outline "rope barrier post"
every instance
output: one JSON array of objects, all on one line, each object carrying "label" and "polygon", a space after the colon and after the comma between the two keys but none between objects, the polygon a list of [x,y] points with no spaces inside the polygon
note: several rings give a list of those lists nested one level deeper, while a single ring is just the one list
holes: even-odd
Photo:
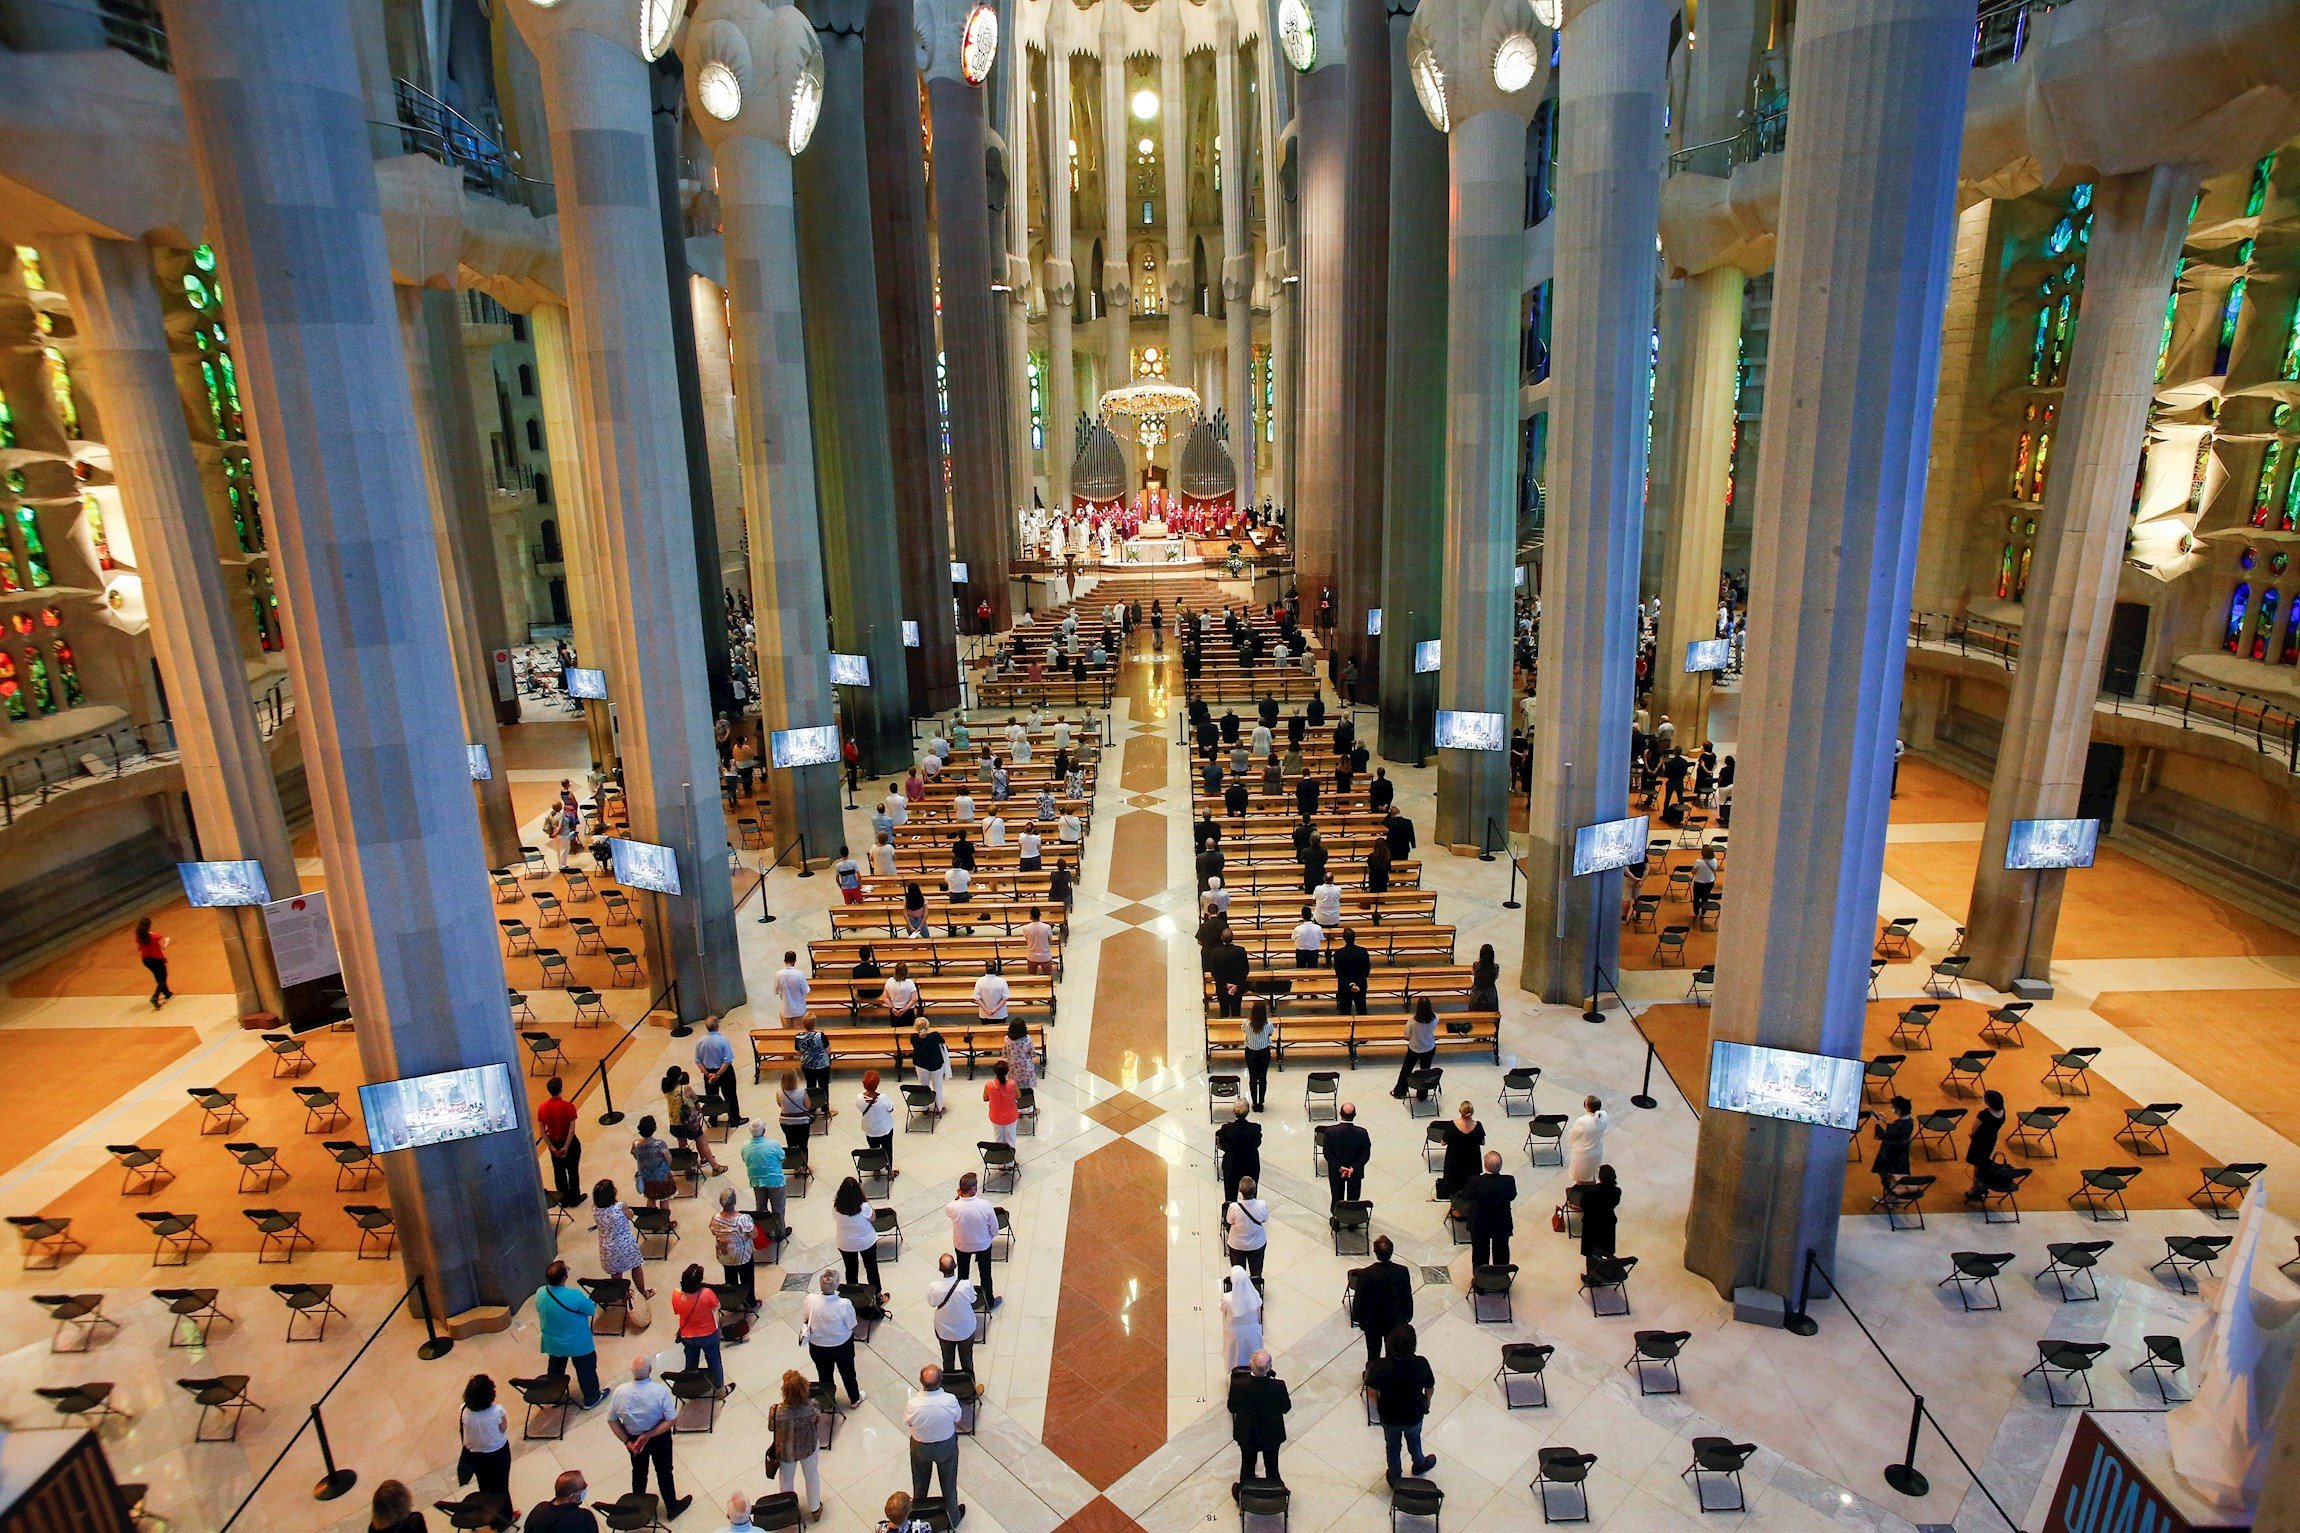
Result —
[{"label": "rope barrier post", "polygon": [[758,924],[772,924],[776,919],[769,909],[766,897],[765,886],[768,869],[762,865],[759,871],[759,877],[756,892],[759,897],[762,911]]},{"label": "rope barrier post", "polygon": [[1482,863],[1489,863],[1494,860],[1492,844],[1492,834],[1495,827],[1493,819],[1488,815],[1481,840],[1481,848],[1477,859]]},{"label": "rope barrier post", "polygon": [[1790,1334],[1810,1338],[1818,1333],[1819,1325],[1808,1312],[1810,1277],[1818,1265],[1814,1253],[1808,1249],[1800,1272],[1796,1304],[1784,1320],[1782,1328]]},{"label": "rope barrier post", "polygon": [[1508,895],[1501,908],[1512,910],[1523,908],[1517,897],[1517,884],[1520,873],[1520,867],[1513,853],[1509,858],[1510,876]]},{"label": "rope barrier post", "polygon": [[351,1469],[339,1467],[335,1462],[319,1404],[315,1402],[310,1409],[310,1415],[327,1473],[313,1486],[314,1500],[329,1501],[343,1497],[357,1482],[357,1473]]},{"label": "rope barrier post", "polygon": [[1925,1411],[1924,1397],[1920,1394],[1913,1397],[1908,1439],[1903,1460],[1887,1467],[1883,1476],[1888,1485],[1901,1494],[1911,1497],[1923,1497],[1929,1492],[1929,1480],[1915,1466],[1914,1462]]},{"label": "rope barrier post", "polygon": [[799,878],[811,878],[814,874],[809,864],[810,856],[803,830],[797,833],[797,843],[799,854]]},{"label": "rope barrier post", "polygon": [[417,1355],[421,1360],[432,1361],[445,1357],[455,1348],[454,1338],[441,1335],[436,1328],[425,1275],[419,1273],[414,1281],[420,1299],[419,1312],[426,1331],[427,1339],[418,1349]]},{"label": "rope barrier post", "polygon": [[1651,1079],[1656,1050],[1649,1037],[1641,1090],[1630,1098],[1632,1105],[1641,1109],[1651,1110],[1657,1106],[1657,1100],[1650,1091]]},{"label": "rope barrier post", "polygon": [[601,1113],[596,1121],[603,1126],[611,1126],[623,1122],[626,1115],[614,1107],[612,1099],[611,1080],[604,1061],[597,1067],[602,1087],[602,1093],[606,1103],[606,1109]]}]

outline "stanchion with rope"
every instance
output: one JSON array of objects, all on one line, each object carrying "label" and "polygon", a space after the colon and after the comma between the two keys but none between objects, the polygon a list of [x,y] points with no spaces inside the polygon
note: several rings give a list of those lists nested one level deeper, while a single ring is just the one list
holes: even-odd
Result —
[{"label": "stanchion with rope", "polygon": [[309,1419],[317,1440],[326,1471],[313,1488],[313,1499],[323,1502],[339,1498],[353,1488],[359,1478],[355,1470],[338,1466],[334,1459],[320,1404],[316,1401],[310,1408]]}]

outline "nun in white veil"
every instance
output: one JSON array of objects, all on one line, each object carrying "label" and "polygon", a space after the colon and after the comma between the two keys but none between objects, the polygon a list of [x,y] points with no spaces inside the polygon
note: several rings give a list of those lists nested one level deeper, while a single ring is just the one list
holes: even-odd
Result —
[{"label": "nun in white veil", "polygon": [[1252,1356],[1264,1346],[1262,1318],[1263,1300],[1259,1289],[1243,1265],[1233,1265],[1224,1281],[1221,1304],[1226,1365],[1232,1369],[1247,1366]]}]

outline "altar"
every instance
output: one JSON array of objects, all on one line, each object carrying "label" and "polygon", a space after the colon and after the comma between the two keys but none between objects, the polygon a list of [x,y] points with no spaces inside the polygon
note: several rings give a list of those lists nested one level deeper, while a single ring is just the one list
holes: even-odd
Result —
[{"label": "altar", "polygon": [[1124,566],[1152,566],[1195,565],[1202,562],[1193,540],[1170,536],[1145,536],[1129,537],[1118,545],[1119,565]]}]

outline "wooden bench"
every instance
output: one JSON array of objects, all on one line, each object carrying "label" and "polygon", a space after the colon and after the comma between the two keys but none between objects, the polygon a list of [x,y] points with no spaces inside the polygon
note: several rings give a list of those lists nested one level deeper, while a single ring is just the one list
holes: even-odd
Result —
[{"label": "wooden bench", "polygon": [[[1423,967],[1453,964],[1456,929],[1450,925],[1412,922],[1349,925],[1376,965],[1401,963]],[[1266,925],[1233,926],[1233,938],[1264,969],[1292,966],[1294,951],[1291,933],[1298,920]],[[1329,955],[1342,945],[1339,928],[1327,931],[1324,953]]]},{"label": "wooden bench", "polygon": [[[1282,1068],[1288,1055],[1300,1053],[1324,1057],[1345,1056],[1353,1070],[1365,1054],[1402,1056],[1411,1013],[1370,1013],[1363,1015],[1283,1019],[1277,1024],[1273,1063]],[[1470,1051],[1486,1053],[1491,1063],[1499,1064],[1499,1013],[1466,1011],[1440,1014],[1435,1043],[1438,1053]],[[1244,1057],[1243,1023],[1240,1019],[1208,1018],[1204,1026],[1204,1047],[1209,1066],[1221,1057]]]},{"label": "wooden bench", "polygon": [[[948,932],[955,914],[958,925],[1012,936],[1031,920],[1031,903],[991,899],[974,899],[953,904],[945,893],[926,893],[926,918],[930,929],[939,927]],[[832,935],[878,933],[899,937],[907,933],[905,909],[899,900],[891,903],[870,902],[830,907]],[[1039,905],[1043,916],[1059,935],[1067,936],[1067,914],[1059,906]]]},{"label": "wooden bench", "polygon": [[[907,820],[893,829],[897,845],[907,840],[917,842],[951,842],[962,833],[979,844],[982,825],[993,806],[978,802],[974,821],[961,822],[951,818],[948,804],[927,807],[922,814],[922,804],[911,803]],[[1053,840],[1059,833],[1059,818],[1041,819],[1027,814],[1003,815],[1010,836],[1017,838],[1024,829],[1036,829],[1043,839]],[[1082,833],[1090,833],[1092,825],[1091,800],[1085,798],[1057,799],[1058,812],[1066,811],[1079,817]],[[1005,801],[1026,809],[1032,807],[1030,799]]]},{"label": "wooden bench", "polygon": [[1257,701],[1265,695],[1286,701],[1305,699],[1320,692],[1323,679],[1315,674],[1304,674],[1295,663],[1274,668],[1266,665],[1250,669],[1210,666],[1203,668],[1199,676],[1185,679],[1185,696],[1212,701],[1234,698]]},{"label": "wooden bench", "polygon": [[[1343,924],[1356,925],[1393,921],[1435,922],[1437,894],[1435,890],[1393,890],[1378,894],[1363,890],[1343,890],[1341,896]],[[1228,912],[1233,925],[1262,924],[1281,919],[1292,925],[1300,923],[1300,909],[1312,901],[1307,893],[1240,893],[1234,894]]]},{"label": "wooden bench", "polygon": [[[833,1069],[881,1069],[899,1076],[910,1067],[910,1029],[881,1025],[861,1025],[824,1029]],[[968,1079],[974,1078],[979,1068],[1001,1059],[1007,1038],[1007,1024],[976,1022],[937,1025],[952,1064],[964,1060]],[[753,1029],[749,1035],[754,1058],[754,1083],[764,1082],[770,1074],[799,1069],[795,1028]],[[1043,1075],[1046,1059],[1045,1024],[1028,1022],[1027,1029]]]},{"label": "wooden bench", "polygon": [[[1229,827],[1240,823],[1277,822],[1289,828],[1301,818],[1298,801],[1292,793],[1273,795],[1250,791],[1247,813],[1241,817],[1228,814],[1222,794],[1192,793],[1192,821],[1211,814],[1229,835]],[[1385,827],[1388,814],[1365,808],[1335,806],[1329,781],[1321,791],[1319,805],[1311,818],[1324,835],[1339,831],[1378,831]],[[1351,798],[1359,797],[1368,778],[1360,781],[1352,791]]]},{"label": "wooden bench", "polygon": [[[885,977],[855,979],[849,973],[817,971],[810,979],[809,1010],[825,1023],[883,1021],[890,1015],[881,1000]],[[946,1020],[971,1021],[976,1014],[973,987],[978,974],[913,974],[924,1011],[939,1024]],[[1054,1020],[1057,1008],[1055,976],[1029,974],[1018,959],[1007,977],[1012,1011]]]},{"label": "wooden bench", "polygon": [[[971,888],[976,900],[991,898],[1021,902],[1047,902],[1050,898],[1051,872],[1045,869],[1025,874],[1014,869],[994,870],[981,867],[978,862]],[[900,904],[907,884],[919,880],[899,874],[893,877],[866,874],[860,882],[865,903],[888,901]],[[942,865],[932,869],[937,878],[948,865],[946,856]]]},{"label": "wooden bench", "polygon": [[[1435,1004],[1467,1000],[1471,993],[1474,970],[1469,965],[1375,967],[1367,978],[1367,998],[1370,1011],[1377,1003],[1385,1010],[1410,1011],[1414,1000],[1428,998]],[[1285,1015],[1297,1008],[1314,1015],[1314,1010],[1331,1011],[1338,1003],[1338,981],[1331,968],[1306,969],[1272,966],[1249,971],[1247,1001],[1263,1000],[1274,1014]],[[1202,998],[1209,1014],[1217,1008],[1211,976],[1202,974]]]},{"label": "wooden bench", "polygon": [[[1274,892],[1299,891],[1302,880],[1300,863],[1272,857],[1257,861],[1241,861],[1225,849],[1224,886],[1236,892]],[[1365,858],[1338,858],[1329,856],[1328,871],[1345,891],[1364,888]],[[1421,864],[1410,860],[1391,864],[1391,888],[1415,889],[1420,886]]]},{"label": "wooden bench", "polygon": [[[897,871],[908,881],[927,880],[939,883],[941,873],[950,865],[947,843],[936,841],[893,842]],[[977,873],[1004,871],[1011,873],[1019,870],[1020,852],[1017,831],[1010,831],[1009,841],[1001,847],[975,842]],[[1075,877],[1082,859],[1079,847],[1060,842],[1042,831],[1042,866],[1048,872],[1060,861],[1069,863]],[[858,860],[867,861],[858,850]]]},{"label": "wooden bench", "polygon": [[995,708],[1062,703],[1071,706],[1108,707],[1115,687],[1115,671],[1097,673],[1090,669],[1083,681],[1074,680],[1067,672],[1049,672],[1043,680],[1032,682],[1025,675],[995,676],[977,680],[976,696],[980,706]]},{"label": "wooden bench", "polygon": [[[865,948],[889,975],[898,963],[910,965],[914,978],[929,974],[962,974],[970,981],[985,971],[989,962],[998,960],[1013,978],[1027,961],[1026,938],[986,933],[967,937],[819,938],[808,943],[810,966],[816,974],[846,972],[860,962]],[[1057,926],[1053,949],[1056,977],[1063,974],[1065,951],[1061,928]]]}]

